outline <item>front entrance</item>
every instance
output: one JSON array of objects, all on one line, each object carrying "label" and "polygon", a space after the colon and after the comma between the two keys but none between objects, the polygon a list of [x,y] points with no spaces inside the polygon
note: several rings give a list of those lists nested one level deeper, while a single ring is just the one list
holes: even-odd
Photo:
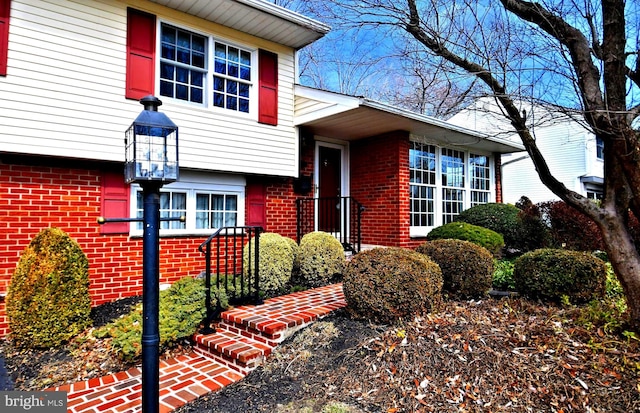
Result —
[{"label": "front entrance", "polygon": [[342,146],[325,143],[318,143],[317,150],[317,183],[317,196],[319,199],[317,215],[318,221],[318,230],[338,235],[341,230],[340,198],[343,194],[343,181],[342,177],[343,161],[343,153],[344,149]]}]

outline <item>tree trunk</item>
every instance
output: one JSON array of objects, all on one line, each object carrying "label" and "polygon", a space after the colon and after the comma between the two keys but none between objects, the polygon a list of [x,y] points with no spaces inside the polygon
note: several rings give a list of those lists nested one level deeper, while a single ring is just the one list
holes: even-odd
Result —
[{"label": "tree trunk", "polygon": [[636,331],[640,331],[640,257],[631,238],[625,226],[623,217],[616,216],[606,221],[606,227],[601,227],[603,237],[609,259],[624,290],[630,315],[630,322]]}]

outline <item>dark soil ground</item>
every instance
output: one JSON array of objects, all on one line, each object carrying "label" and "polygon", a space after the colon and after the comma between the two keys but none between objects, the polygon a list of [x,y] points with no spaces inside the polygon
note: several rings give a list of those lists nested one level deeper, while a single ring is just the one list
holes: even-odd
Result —
[{"label": "dark soil ground", "polygon": [[[636,336],[611,329],[610,325],[584,323],[584,308],[547,306],[521,299],[489,299],[480,301],[449,301],[441,312],[392,326],[383,326],[350,319],[342,310],[302,330],[278,347],[266,363],[241,381],[218,392],[207,395],[178,409],[178,413],[195,412],[237,413],[264,412],[320,412],[345,413],[376,412],[640,412],[640,342]],[[0,343],[0,349],[17,390],[38,389],[104,374],[126,368],[109,351],[108,341],[93,339],[88,333],[83,339],[57,350],[38,351],[14,349],[9,342]],[[120,303],[94,310],[94,325],[112,319]],[[189,350],[186,346],[175,352]]]}]

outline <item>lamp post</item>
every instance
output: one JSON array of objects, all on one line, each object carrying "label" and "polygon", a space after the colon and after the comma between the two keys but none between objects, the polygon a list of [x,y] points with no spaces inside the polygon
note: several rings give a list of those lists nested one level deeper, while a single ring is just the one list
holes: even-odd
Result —
[{"label": "lamp post", "polygon": [[157,98],[150,95],[139,100],[145,107],[125,133],[125,182],[130,183],[138,183],[143,191],[143,296],[142,371],[142,412],[147,413],[157,413],[159,409],[159,229],[160,223],[160,188],[165,184],[178,180],[178,127],[164,114],[156,110],[163,103]]}]

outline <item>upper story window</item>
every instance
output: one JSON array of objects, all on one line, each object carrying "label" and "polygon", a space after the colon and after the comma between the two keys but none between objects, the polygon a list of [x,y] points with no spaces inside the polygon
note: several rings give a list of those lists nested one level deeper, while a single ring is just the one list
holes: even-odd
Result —
[{"label": "upper story window", "polygon": [[249,95],[251,84],[251,52],[217,42],[215,42],[215,57],[213,81],[213,106],[225,108],[242,112],[249,113]]},{"label": "upper story window", "polygon": [[597,159],[603,160],[604,158],[604,142],[601,138],[597,137],[596,138],[596,151]]},{"label": "upper story window", "polygon": [[127,12],[127,55],[125,96],[129,99],[139,99],[150,94],[163,96],[209,108],[218,108],[255,117],[259,123],[276,126],[278,122],[279,89],[278,84],[279,73],[278,54],[266,50],[235,45],[223,41],[214,33],[198,33],[166,23],[157,25],[155,15],[128,7]]},{"label": "upper story window", "polygon": [[409,155],[409,165],[410,181],[409,188],[411,236],[424,236],[434,227],[454,221],[456,216],[463,210],[478,204],[490,202],[492,197],[490,158],[488,156],[447,148],[439,148],[434,145],[411,141]]},{"label": "upper story window", "polygon": [[161,30],[160,89],[160,95],[196,103],[204,103],[205,92],[206,62],[207,38],[196,34],[163,24]]},{"label": "upper story window", "polygon": [[[240,112],[249,113],[251,100],[250,95],[252,84],[252,55],[251,51],[243,49],[217,41],[209,42],[207,37],[171,26],[167,24],[161,24],[160,95],[200,104],[206,104],[207,88],[211,88],[211,101],[213,106]],[[213,59],[208,58],[209,43],[213,43]],[[214,68],[209,76],[207,72],[210,67]],[[207,78],[211,79],[208,86]]]}]

